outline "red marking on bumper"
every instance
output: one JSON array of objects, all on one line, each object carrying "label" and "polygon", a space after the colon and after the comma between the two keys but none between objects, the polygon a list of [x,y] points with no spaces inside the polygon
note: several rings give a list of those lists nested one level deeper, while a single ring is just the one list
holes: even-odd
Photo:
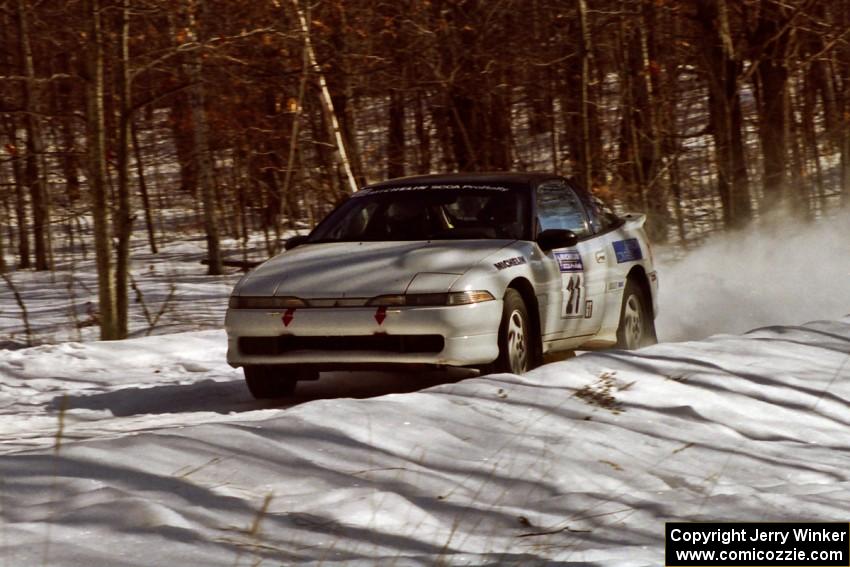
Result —
[{"label": "red marking on bumper", "polygon": [[383,306],[378,308],[374,316],[375,319],[378,325],[382,325],[383,321],[387,318],[386,317],[387,308]]},{"label": "red marking on bumper", "polygon": [[282,317],[282,321],[285,327],[288,327],[291,322],[292,322],[294,318],[295,308],[288,308]]}]

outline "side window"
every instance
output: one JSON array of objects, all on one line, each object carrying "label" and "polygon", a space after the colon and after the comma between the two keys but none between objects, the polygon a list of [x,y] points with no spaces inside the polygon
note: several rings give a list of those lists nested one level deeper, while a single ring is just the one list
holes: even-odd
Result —
[{"label": "side window", "polygon": [[562,182],[556,181],[549,181],[539,185],[536,190],[538,231],[550,229],[566,229],[571,230],[580,237],[589,235],[589,227],[582,204],[572,189]]},{"label": "side window", "polygon": [[595,232],[604,232],[619,225],[621,222],[618,216],[614,213],[612,209],[596,196],[591,196],[588,208],[590,212],[591,220],[591,225]]}]

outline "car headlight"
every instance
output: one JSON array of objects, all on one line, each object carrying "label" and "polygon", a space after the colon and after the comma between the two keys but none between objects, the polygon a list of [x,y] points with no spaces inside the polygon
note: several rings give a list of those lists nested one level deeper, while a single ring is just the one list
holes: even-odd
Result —
[{"label": "car headlight", "polygon": [[494,300],[493,296],[490,292],[483,290],[478,290],[476,291],[471,291],[453,292],[448,294],[448,305],[461,305],[477,303]]},{"label": "car headlight", "polygon": [[282,309],[308,307],[305,301],[296,297],[284,296],[277,297],[275,296],[265,296],[261,297],[253,296],[231,296],[229,300],[229,307],[236,309]]},{"label": "car headlight", "polygon": [[444,293],[410,294],[401,294],[385,295],[374,297],[366,305],[373,306],[431,306],[464,305],[489,301],[494,299],[493,295],[487,291],[481,290],[476,291],[467,291]]}]

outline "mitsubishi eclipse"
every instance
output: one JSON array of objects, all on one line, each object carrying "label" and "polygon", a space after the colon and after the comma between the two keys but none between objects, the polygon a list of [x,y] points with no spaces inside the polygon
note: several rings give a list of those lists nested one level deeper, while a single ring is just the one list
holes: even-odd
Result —
[{"label": "mitsubishi eclipse", "polygon": [[323,370],[411,367],[474,367],[486,372],[522,373],[541,363],[544,354],[579,349],[619,348],[634,349],[656,342],[655,327],[657,280],[651,249],[644,230],[645,215],[618,216],[597,199],[561,176],[535,173],[429,175],[390,180],[364,187],[336,208],[308,234],[287,240],[284,251],[242,278],[233,290],[226,316],[229,365],[243,368],[249,391],[257,398],[278,397],[292,392],[297,381],[316,379]]}]

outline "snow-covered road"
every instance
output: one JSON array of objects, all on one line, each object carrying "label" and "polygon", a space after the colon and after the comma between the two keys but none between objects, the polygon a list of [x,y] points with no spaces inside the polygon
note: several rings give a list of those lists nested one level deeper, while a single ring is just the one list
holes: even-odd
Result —
[{"label": "snow-covered road", "polygon": [[838,321],[761,329],[742,336],[718,336],[699,342],[661,344],[634,353],[612,352],[588,354],[542,367],[524,376],[496,375],[457,381],[462,375],[336,374],[300,386],[294,398],[274,403],[254,402],[243,387],[240,373],[224,365],[225,336],[220,331],[181,333],[110,343],[63,343],[0,353],[0,565],[280,565],[305,562],[319,564],[547,564],[558,561],[603,565],[661,565],[664,520],[847,520],[850,494],[850,317]]}]

